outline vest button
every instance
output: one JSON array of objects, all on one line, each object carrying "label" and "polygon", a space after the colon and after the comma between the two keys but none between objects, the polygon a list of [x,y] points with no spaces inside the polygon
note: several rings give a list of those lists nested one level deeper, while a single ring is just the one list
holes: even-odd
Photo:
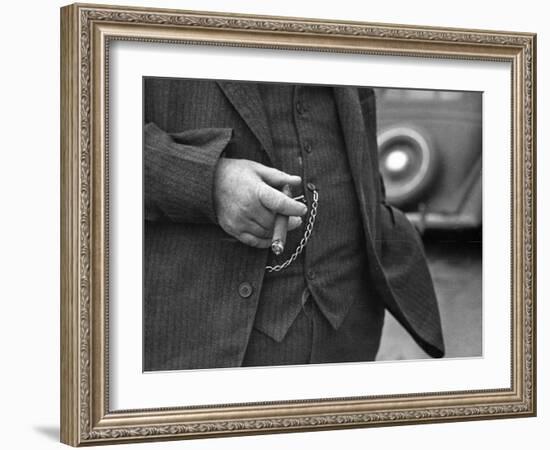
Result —
[{"label": "vest button", "polygon": [[242,298],[246,298],[250,297],[253,291],[251,284],[247,282],[242,282],[239,286],[238,290],[239,294]]},{"label": "vest button", "polygon": [[308,153],[311,153],[312,151],[312,146],[308,143],[307,142],[304,146],[304,150]]},{"label": "vest button", "polygon": [[304,105],[301,101],[297,101],[299,102],[296,102],[296,109],[298,113],[298,114],[303,115],[306,111],[306,109]]},{"label": "vest button", "polygon": [[315,272],[313,270],[309,270],[307,273],[307,277],[310,281],[311,280],[315,279]]}]

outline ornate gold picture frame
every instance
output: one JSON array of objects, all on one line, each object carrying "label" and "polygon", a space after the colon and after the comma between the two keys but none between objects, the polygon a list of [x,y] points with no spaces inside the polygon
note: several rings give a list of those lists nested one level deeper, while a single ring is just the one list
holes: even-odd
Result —
[{"label": "ornate gold picture frame", "polygon": [[[536,161],[535,157],[536,137],[535,97],[536,79],[536,35],[528,33],[441,28],[218,13],[75,4],[61,8],[61,441],[72,446],[157,440],[303,431],[515,417],[528,417],[536,414],[536,310],[535,306],[536,222]],[[229,404],[205,405],[184,404],[172,407],[114,410],[110,404],[109,371],[109,182],[109,46],[117,40],[156,43],[340,53],[470,61],[509,62],[511,69],[511,148],[503,157],[511,157],[511,269],[510,326],[511,345],[509,372],[511,384],[504,388],[378,395],[299,400],[269,401],[259,398],[253,402],[241,401]]]}]

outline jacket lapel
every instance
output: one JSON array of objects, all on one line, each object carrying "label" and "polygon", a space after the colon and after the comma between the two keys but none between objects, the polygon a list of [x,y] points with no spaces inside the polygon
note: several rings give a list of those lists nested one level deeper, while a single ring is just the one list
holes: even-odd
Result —
[{"label": "jacket lapel", "polygon": [[365,123],[361,106],[358,95],[354,95],[354,89],[343,87],[334,87],[334,95],[343,133],[351,171],[365,224],[368,237],[374,238],[374,210],[376,206],[376,197],[378,177],[368,176],[372,174],[378,174],[378,168],[374,168],[370,153],[377,149],[370,149],[365,129]]},{"label": "jacket lapel", "polygon": [[217,82],[227,98],[246,123],[260,143],[268,155],[274,167],[280,167],[280,163],[279,159],[273,150],[272,138],[265,111],[257,84],[253,83],[248,83],[228,81],[219,81]]}]

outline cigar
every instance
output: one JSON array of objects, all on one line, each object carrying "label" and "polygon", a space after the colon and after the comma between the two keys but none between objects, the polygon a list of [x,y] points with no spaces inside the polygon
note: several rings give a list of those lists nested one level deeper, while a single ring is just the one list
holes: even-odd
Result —
[{"label": "cigar", "polygon": [[[274,254],[278,256],[283,253],[286,242],[287,230],[288,232],[289,217],[285,215],[277,214],[275,218],[273,237],[272,239],[271,248]],[[290,186],[287,184],[282,187],[282,192],[289,197],[291,197],[291,191]]]}]

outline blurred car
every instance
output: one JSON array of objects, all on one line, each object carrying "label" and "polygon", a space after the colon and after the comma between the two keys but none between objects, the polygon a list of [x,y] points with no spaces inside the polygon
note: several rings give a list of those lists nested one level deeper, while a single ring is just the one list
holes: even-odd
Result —
[{"label": "blurred car", "polygon": [[420,232],[431,230],[451,231],[480,229],[482,224],[482,94],[478,92],[445,91],[375,88],[377,100],[378,136],[380,171],[384,180],[387,201],[404,211]]}]

